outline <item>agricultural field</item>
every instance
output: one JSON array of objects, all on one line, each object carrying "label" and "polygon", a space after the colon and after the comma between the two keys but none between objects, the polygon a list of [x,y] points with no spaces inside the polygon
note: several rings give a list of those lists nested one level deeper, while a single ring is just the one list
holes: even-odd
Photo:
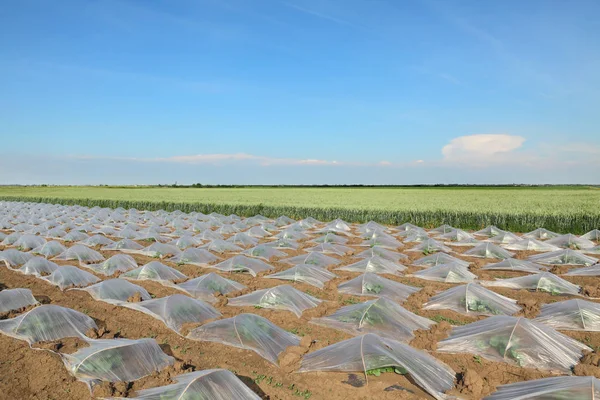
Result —
[{"label": "agricultural field", "polygon": [[[198,399],[439,399],[447,397],[508,399],[516,397],[508,385],[525,381],[524,392],[532,391],[539,379],[563,377],[556,385],[571,390],[561,396],[592,398],[600,386],[600,348],[600,226],[580,235],[560,234],[543,228],[512,232],[489,226],[470,232],[447,225],[423,228],[406,221],[391,225],[278,215],[243,216],[177,211],[54,205],[0,201],[0,398],[77,400],[91,398]],[[142,204],[136,193],[175,196],[164,201],[205,201],[216,192],[187,189],[91,189],[81,196],[109,199],[119,192]],[[582,206],[595,198],[592,190],[558,190],[554,204],[578,200]],[[57,198],[59,190],[70,200],[69,188],[26,189],[18,193]],[[491,205],[494,189],[482,191],[486,203]],[[399,189],[397,193],[403,203],[411,197]],[[423,189],[411,193],[443,195]],[[334,201],[332,188],[324,206]],[[194,200],[193,193],[211,193]],[[311,204],[307,203],[290,203],[292,208]],[[234,200],[252,206],[247,198]],[[553,390],[549,380],[543,390]]]},{"label": "agricultural field", "polygon": [[247,217],[259,214],[269,217],[287,215],[297,219],[311,217],[323,220],[342,218],[350,222],[365,222],[371,220],[384,224],[397,225],[407,220],[424,227],[433,227],[445,223],[464,229],[477,229],[493,224],[501,228],[518,232],[525,232],[543,226],[556,232],[582,234],[600,225],[600,188],[584,186],[522,187],[367,188],[278,188],[262,187],[240,188],[199,188],[115,187],[13,187],[0,187],[0,199],[83,205],[89,206],[135,208],[142,210],[217,212],[227,215],[232,213]]}]

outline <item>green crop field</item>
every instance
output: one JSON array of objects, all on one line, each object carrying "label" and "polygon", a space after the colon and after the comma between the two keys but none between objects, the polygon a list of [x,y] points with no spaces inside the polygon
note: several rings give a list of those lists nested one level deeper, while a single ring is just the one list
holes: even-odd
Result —
[{"label": "green crop field", "polygon": [[68,204],[78,204],[88,206],[135,208],[153,210],[160,209],[205,212],[234,213],[245,216],[260,214],[270,217],[285,215],[295,218],[312,217],[323,220],[340,218],[353,222],[364,222],[371,220],[388,224],[397,224],[408,221],[425,227],[446,223],[466,229],[475,229],[491,224],[514,231],[525,231],[540,227],[562,232],[582,233],[600,226],[600,189],[586,186],[536,187],[509,187],[377,188],[277,188],[265,187],[231,188],[83,187],[8,187],[0,187],[0,199]]}]

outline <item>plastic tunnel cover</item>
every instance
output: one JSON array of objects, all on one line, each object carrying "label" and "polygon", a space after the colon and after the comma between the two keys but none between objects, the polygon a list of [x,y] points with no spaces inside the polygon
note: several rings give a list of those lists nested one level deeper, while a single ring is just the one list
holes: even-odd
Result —
[{"label": "plastic tunnel cover", "polygon": [[196,298],[213,303],[217,302],[217,300],[213,293],[218,293],[224,295],[233,292],[245,289],[245,286],[235,281],[224,278],[216,273],[212,272],[174,286],[176,288],[183,291]]},{"label": "plastic tunnel cover", "polygon": [[146,301],[138,303],[126,303],[121,305],[147,314],[161,321],[168,327],[179,334],[184,324],[194,324],[201,323],[208,320],[220,317],[222,314],[210,305],[199,300],[180,294],[176,294],[165,297]]},{"label": "plastic tunnel cover", "polygon": [[143,249],[143,246],[132,240],[128,238],[123,239],[102,248],[103,251],[110,250],[118,250],[124,252],[136,252]]},{"label": "plastic tunnel cover", "polygon": [[540,240],[545,240],[559,236],[559,234],[548,230],[544,228],[538,228],[534,230],[523,235],[524,238],[528,238]]},{"label": "plastic tunnel cover", "polygon": [[35,257],[31,254],[14,249],[8,249],[0,252],[0,262],[4,262],[5,265],[10,268],[15,268],[20,266],[24,264],[32,258]]},{"label": "plastic tunnel cover", "polygon": [[427,329],[436,323],[432,320],[416,315],[405,309],[393,301],[383,297],[378,298],[378,299],[343,307],[331,315],[319,318],[313,318],[310,322],[314,324],[344,331],[352,335],[362,335],[366,333],[374,333],[380,336],[404,342],[408,342],[414,338],[413,331],[419,329]]},{"label": "plastic tunnel cover", "polygon": [[99,264],[91,264],[84,266],[98,273],[103,275],[110,276],[118,272],[126,272],[139,267],[133,257],[125,254],[116,254],[105,261]]},{"label": "plastic tunnel cover", "polygon": [[484,258],[491,258],[504,259],[513,257],[514,254],[492,243],[482,243],[465,252],[463,255],[468,256]]},{"label": "plastic tunnel cover", "polygon": [[329,346],[308,354],[303,359],[299,372],[322,371],[363,372],[367,377],[367,371],[387,367],[396,367],[408,373],[417,384],[437,399],[445,399],[443,393],[451,389],[454,385],[455,372],[449,367],[423,351],[416,350],[407,345],[397,341],[380,337],[374,334],[365,334],[365,335],[349,339]]},{"label": "plastic tunnel cover", "polygon": [[287,280],[297,282],[302,282],[322,289],[325,283],[336,277],[336,275],[323,268],[317,266],[305,264],[298,264],[298,265],[271,275],[264,276],[264,278]]},{"label": "plastic tunnel cover", "polygon": [[168,260],[174,262],[178,264],[186,264],[198,266],[206,266],[211,263],[220,260],[220,259],[208,251],[204,249],[192,248],[188,248],[180,254],[173,257]]},{"label": "plastic tunnel cover", "polygon": [[597,259],[586,255],[581,252],[569,249],[564,249],[553,252],[535,255],[528,258],[529,261],[531,261],[543,264],[556,265],[573,265],[590,266],[598,262]]},{"label": "plastic tunnel cover", "polygon": [[259,258],[268,261],[272,257],[282,257],[287,256],[287,253],[265,245],[258,245],[242,252],[242,254],[249,256]]},{"label": "plastic tunnel cover", "polygon": [[571,369],[579,360],[582,356],[583,351],[591,351],[589,347],[547,326],[522,317],[518,318],[507,316],[495,316],[463,326],[455,327],[452,331],[450,337],[438,343],[438,352],[455,353],[469,353],[481,356],[492,361],[503,361],[523,367],[538,368],[563,373],[570,373]]},{"label": "plastic tunnel cover", "polygon": [[466,315],[513,315],[521,310],[516,301],[507,297],[503,296],[474,283],[468,283],[468,284],[455,287],[447,290],[432,297],[423,307],[424,310],[433,310],[448,309]]},{"label": "plastic tunnel cover", "polygon": [[138,340],[122,339],[98,340],[88,339],[89,347],[82,348],[74,354],[62,354],[64,364],[71,373],[78,379],[92,385],[101,381],[115,382],[124,381],[134,381],[158,371],[174,363],[174,359],[164,353],[154,339],[143,338]]},{"label": "plastic tunnel cover", "polygon": [[543,305],[540,314],[535,320],[558,330],[596,331],[600,331],[600,304],[579,299],[573,299],[564,301]]},{"label": "plastic tunnel cover", "polygon": [[412,294],[417,292],[422,289],[413,287],[381,277],[376,274],[370,273],[366,273],[357,277],[338,286],[338,293],[357,295],[360,296],[371,296],[378,297],[385,296],[395,301],[403,302]]},{"label": "plastic tunnel cover", "polygon": [[172,282],[187,279],[187,276],[175,269],[167,266],[157,261],[153,261],[145,265],[129,271],[119,276],[122,278],[137,280],[144,280],[165,281]]},{"label": "plastic tunnel cover", "polygon": [[101,281],[96,276],[86,271],[84,271],[76,267],[66,265],[68,266],[61,266],[49,275],[41,279],[43,279],[52,284],[59,287],[62,290],[72,287],[84,287]]},{"label": "plastic tunnel cover", "polygon": [[481,268],[483,270],[501,270],[516,271],[533,273],[537,273],[542,272],[541,268],[545,269],[546,267],[529,261],[511,258],[507,258],[502,261],[497,263],[489,264]]},{"label": "plastic tunnel cover", "polygon": [[87,339],[84,334],[91,328],[97,328],[96,324],[91,318],[84,314],[75,310],[55,305],[42,305],[33,309],[26,313],[14,318],[0,321],[0,332],[6,335],[17,339],[24,340],[31,344],[41,341],[50,341],[64,338],[65,337],[78,337]]},{"label": "plastic tunnel cover", "polygon": [[117,278],[103,281],[83,289],[72,289],[75,290],[80,290],[87,291],[95,300],[99,300],[114,304],[127,301],[132,296],[138,293],[140,294],[142,300],[149,300],[153,297],[142,287],[123,279]]},{"label": "plastic tunnel cover", "polygon": [[38,302],[34,297],[30,289],[20,288],[16,288],[14,289],[8,289],[0,291],[0,313],[18,310],[33,305],[38,304]]},{"label": "plastic tunnel cover", "polygon": [[502,385],[498,387],[496,392],[484,398],[486,400],[500,400],[553,399],[592,400],[600,398],[600,380],[592,376],[563,376],[555,377],[545,378]]},{"label": "plastic tunnel cover", "polygon": [[35,275],[36,277],[40,277],[44,275],[49,275],[60,267],[56,264],[42,257],[33,257],[17,270],[23,274],[30,275]]},{"label": "plastic tunnel cover", "polygon": [[477,279],[477,275],[473,274],[463,265],[452,263],[446,264],[441,264],[424,270],[418,271],[410,275],[421,279],[449,283],[454,283],[471,282]]},{"label": "plastic tunnel cover", "polygon": [[84,245],[76,244],[57,256],[56,255],[55,260],[78,260],[80,264],[85,264],[98,263],[105,260],[103,256],[99,253],[92,249]]},{"label": "plastic tunnel cover", "polygon": [[355,257],[360,258],[367,258],[378,257],[398,263],[402,260],[407,260],[408,256],[379,246],[375,246],[355,255]]},{"label": "plastic tunnel cover", "polygon": [[281,285],[271,288],[258,290],[248,294],[233,298],[228,301],[228,306],[252,306],[264,308],[289,311],[293,313],[299,318],[305,310],[318,306],[323,301],[300,291],[289,285]]},{"label": "plastic tunnel cover", "polygon": [[225,272],[242,273],[248,273],[255,277],[256,277],[258,273],[274,269],[272,266],[260,260],[241,255],[237,255],[215,265],[209,266],[210,268],[214,268]]},{"label": "plastic tunnel cover", "polygon": [[378,274],[383,274],[402,275],[402,272],[407,269],[404,265],[393,263],[395,262],[376,256],[375,257],[367,258],[349,265],[337,268],[336,270],[365,273],[370,272]]},{"label": "plastic tunnel cover", "polygon": [[320,253],[314,252],[310,252],[307,254],[303,254],[293,257],[281,260],[279,261],[289,264],[293,265],[302,264],[306,264],[321,267],[326,267],[330,265],[338,265],[341,261],[337,259]]},{"label": "plastic tunnel cover", "polygon": [[278,364],[277,360],[280,353],[290,346],[298,346],[300,342],[299,338],[291,333],[280,328],[267,319],[254,314],[240,314],[231,318],[211,322],[197,328],[190,332],[187,338],[194,340],[215,342],[243,349],[252,350],[268,361],[276,365]]},{"label": "plastic tunnel cover", "polygon": [[131,400],[197,400],[205,399],[218,400],[259,400],[262,398],[257,395],[229,370],[221,369],[212,369],[192,372],[180,375],[174,377],[175,383],[168,385],[139,391]]},{"label": "plastic tunnel cover", "polygon": [[418,259],[413,262],[412,265],[422,267],[431,267],[436,266],[442,264],[454,263],[466,266],[467,267],[471,264],[467,261],[465,261],[452,256],[445,253],[435,253]]},{"label": "plastic tunnel cover", "polygon": [[60,242],[56,241],[50,241],[45,243],[41,246],[35,248],[30,252],[34,254],[39,254],[45,257],[53,257],[65,251],[66,247],[61,244]]},{"label": "plastic tunnel cover", "polygon": [[554,295],[564,294],[565,295],[578,295],[581,289],[580,287],[549,272],[543,272],[537,274],[513,278],[503,279],[492,281],[483,281],[480,283],[484,286],[497,287],[504,287],[514,289],[525,289],[550,293]]}]

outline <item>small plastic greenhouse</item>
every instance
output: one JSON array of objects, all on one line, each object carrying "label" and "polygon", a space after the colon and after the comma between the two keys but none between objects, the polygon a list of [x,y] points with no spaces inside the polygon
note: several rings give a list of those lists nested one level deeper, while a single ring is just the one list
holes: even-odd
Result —
[{"label": "small plastic greenhouse", "polygon": [[501,295],[474,283],[468,283],[468,284],[455,287],[447,290],[432,297],[423,307],[424,310],[441,310],[448,309],[466,315],[485,315],[489,316],[496,315],[513,315],[521,310],[516,301],[507,297]]},{"label": "small plastic greenhouse", "polygon": [[536,368],[564,373],[570,373],[573,366],[577,364],[583,352],[591,350],[589,347],[547,326],[522,317],[518,318],[507,316],[495,316],[463,326],[453,328],[450,337],[438,343],[438,352],[455,353],[469,353],[481,356],[492,361],[502,361],[524,367]]},{"label": "small plastic greenhouse", "polygon": [[455,372],[449,367],[423,351],[416,350],[405,344],[373,334],[367,334],[337,343],[308,354],[303,359],[299,372],[324,371],[357,372],[363,372],[368,379],[369,372],[378,369],[390,367],[400,374],[407,374],[420,387],[437,399],[446,399],[443,393],[454,387]]},{"label": "small plastic greenhouse", "polygon": [[11,246],[23,235],[17,231],[6,236],[5,237],[2,242],[1,244],[5,246]]},{"label": "small plastic greenhouse", "polygon": [[401,232],[404,232],[409,231],[415,229],[423,229],[418,226],[407,222],[395,227],[395,229]]},{"label": "small plastic greenhouse", "polygon": [[453,242],[459,242],[467,240],[474,239],[472,235],[465,231],[458,229],[454,229],[437,237],[439,240]]},{"label": "small plastic greenhouse", "polygon": [[426,254],[437,252],[452,252],[452,249],[434,239],[429,238],[423,241],[418,245],[410,249],[405,250],[411,252],[415,251],[418,252],[422,252]]},{"label": "small plastic greenhouse", "polygon": [[313,243],[325,243],[340,244],[344,245],[348,242],[348,238],[334,234],[334,233],[329,232],[310,241]]},{"label": "small plastic greenhouse", "polygon": [[560,236],[559,235],[559,234],[548,230],[544,228],[538,228],[533,231],[527,233],[522,236],[525,238],[529,238],[539,240],[545,240]]},{"label": "small plastic greenhouse", "polygon": [[213,293],[218,293],[224,295],[228,293],[245,289],[245,286],[235,281],[224,278],[213,272],[212,272],[173,286],[176,288],[183,291],[196,298],[213,303],[217,301],[217,300]]},{"label": "small plastic greenhouse", "polygon": [[202,301],[179,294],[175,294],[170,296],[145,301],[137,303],[131,303],[121,304],[125,307],[139,311],[149,315],[163,322],[169,328],[178,333],[179,333],[185,324],[194,324],[201,323],[222,316],[214,307]]},{"label": "small plastic greenhouse", "polygon": [[441,235],[449,233],[456,230],[456,228],[446,224],[444,224],[436,228],[430,230],[430,233]]},{"label": "small plastic greenhouse", "polygon": [[137,251],[137,253],[151,257],[158,258],[162,258],[175,256],[181,253],[181,250],[177,247],[171,244],[161,243],[156,242],[147,247]]},{"label": "small plastic greenhouse", "polygon": [[17,339],[26,341],[31,344],[41,341],[50,341],[60,339],[67,337],[78,337],[86,339],[85,334],[90,328],[97,328],[96,324],[93,319],[82,313],[71,309],[55,305],[42,305],[33,309],[26,313],[12,319],[0,320],[0,332],[6,335]]},{"label": "small plastic greenhouse", "polygon": [[553,265],[571,265],[590,266],[598,262],[597,259],[586,255],[581,252],[569,249],[564,249],[553,252],[535,255],[528,258],[528,260],[538,263]]},{"label": "small plastic greenhouse", "polygon": [[134,258],[128,255],[124,254],[116,254],[105,261],[99,264],[91,264],[84,266],[90,269],[97,273],[108,276],[110,276],[118,272],[126,272],[139,267]]},{"label": "small plastic greenhouse", "polygon": [[417,242],[419,243],[427,240],[430,239],[429,235],[426,231],[422,230],[415,230],[413,231],[409,231],[408,233],[405,237],[403,243],[410,243]]},{"label": "small plastic greenhouse", "polygon": [[325,227],[319,232],[335,232],[339,233],[350,234],[351,230],[351,228],[349,224],[345,221],[341,219],[336,219],[326,224]]},{"label": "small plastic greenhouse", "polygon": [[242,252],[244,249],[234,244],[221,239],[215,239],[201,247],[207,250],[218,253],[231,252]]},{"label": "small plastic greenhouse", "polygon": [[125,252],[136,253],[144,247],[133,240],[126,238],[103,247],[102,250],[106,251],[107,250],[113,250]]},{"label": "small plastic greenhouse", "polygon": [[157,261],[153,261],[143,266],[132,270],[131,270],[120,275],[120,278],[135,280],[144,280],[165,281],[172,282],[187,279],[187,276],[175,269],[165,265]]},{"label": "small plastic greenhouse", "polygon": [[213,262],[219,261],[220,259],[208,251],[204,249],[192,248],[188,248],[181,253],[169,259],[169,260],[178,264],[184,264],[193,265],[201,267],[207,266]]},{"label": "small plastic greenhouse", "polygon": [[339,293],[361,296],[369,296],[378,297],[385,296],[395,301],[403,302],[412,294],[417,292],[421,289],[413,287],[381,277],[373,273],[366,273],[357,277],[338,286]]},{"label": "small plastic greenhouse", "polygon": [[477,275],[470,272],[464,265],[452,263],[442,264],[424,270],[418,271],[410,275],[422,279],[447,283],[456,283],[471,282],[477,279]]},{"label": "small plastic greenhouse", "polygon": [[268,262],[271,257],[283,257],[287,256],[287,253],[265,245],[259,245],[244,251],[241,253],[248,256],[262,259]]},{"label": "small plastic greenhouse", "polygon": [[490,238],[486,240],[487,242],[494,243],[500,245],[508,245],[519,241],[523,239],[511,232],[503,232]]},{"label": "small plastic greenhouse", "polygon": [[76,242],[84,240],[90,236],[83,232],[82,231],[72,230],[64,236],[60,238],[66,242]]},{"label": "small plastic greenhouse", "polygon": [[580,238],[570,233],[563,235],[550,239],[546,243],[562,248],[576,250],[584,249],[593,247],[596,245],[591,240]]},{"label": "small plastic greenhouse", "polygon": [[236,347],[243,349],[252,350],[268,361],[276,365],[280,353],[290,346],[298,346],[301,340],[296,336],[280,328],[267,319],[254,314],[240,314],[234,317],[215,321],[199,327],[190,332],[187,338],[194,340],[214,342]]},{"label": "small plastic greenhouse", "polygon": [[545,252],[548,251],[555,251],[560,249],[558,247],[546,242],[542,242],[538,240],[529,238],[526,238],[509,244],[503,247],[510,250],[531,251]]},{"label": "small plastic greenhouse", "polygon": [[534,320],[549,326],[557,330],[595,331],[600,331],[600,304],[580,299],[573,299],[564,301],[543,305],[539,316]]},{"label": "small plastic greenhouse", "polygon": [[298,231],[291,229],[286,229],[275,235],[273,236],[276,238],[281,239],[296,240],[305,239],[309,236],[305,234],[300,231]]},{"label": "small plastic greenhouse", "polygon": [[336,275],[321,267],[305,264],[298,264],[298,265],[271,275],[263,276],[266,278],[286,280],[305,283],[322,289],[325,283],[336,277]]},{"label": "small plastic greenhouse", "polygon": [[46,240],[40,236],[29,234],[23,234],[18,240],[14,242],[13,246],[17,247],[20,251],[28,251],[38,247],[43,246],[46,242]]},{"label": "small plastic greenhouse", "polygon": [[407,269],[404,265],[398,264],[380,257],[374,256],[376,257],[366,258],[349,265],[337,268],[335,269],[337,270],[363,273],[370,272],[378,274],[385,274],[402,275],[402,272]]},{"label": "small plastic greenhouse", "polygon": [[493,287],[502,287],[514,289],[525,289],[544,292],[554,295],[578,295],[581,289],[580,287],[561,278],[549,272],[543,272],[537,274],[513,278],[481,282],[481,285]]},{"label": "small plastic greenhouse", "polygon": [[37,277],[41,277],[52,273],[59,268],[58,265],[44,258],[40,257],[33,257],[19,268],[18,271],[24,274],[29,275],[33,275]]},{"label": "small plastic greenhouse", "polygon": [[504,259],[513,257],[515,253],[512,253],[495,244],[491,243],[482,243],[463,253],[463,255],[481,258],[489,258]]},{"label": "small plastic greenhouse", "polygon": [[258,290],[248,294],[233,298],[228,301],[228,306],[252,306],[260,308],[265,308],[279,310],[286,310],[292,312],[299,318],[305,310],[318,306],[323,301],[300,291],[289,285],[281,285],[271,288]]},{"label": "small plastic greenhouse", "polygon": [[600,245],[594,247],[582,250],[583,253],[588,254],[600,255]]},{"label": "small plastic greenhouse", "polygon": [[118,278],[116,279],[112,279],[100,282],[83,289],[72,289],[75,290],[82,290],[88,292],[94,299],[114,304],[118,304],[122,302],[126,302],[129,298],[139,293],[142,300],[150,300],[151,298],[150,294],[144,288],[123,279]]},{"label": "small plastic greenhouse", "polygon": [[502,261],[497,263],[489,264],[481,268],[483,270],[502,270],[523,272],[534,273],[538,273],[543,271],[541,270],[547,268],[543,266],[530,261],[522,260],[511,258],[507,258]]},{"label": "small plastic greenhouse", "polygon": [[420,267],[431,267],[443,264],[447,264],[452,263],[467,267],[471,264],[467,261],[465,261],[445,253],[434,253],[415,260],[412,265]]},{"label": "small plastic greenhouse", "polygon": [[600,263],[587,267],[585,267],[573,269],[566,273],[565,275],[570,276],[600,276]]},{"label": "small plastic greenhouse", "polygon": [[84,287],[101,281],[96,276],[86,271],[84,271],[74,266],[61,266],[46,277],[42,278],[51,284],[57,286],[62,290],[73,287]]},{"label": "small plastic greenhouse", "polygon": [[307,254],[303,254],[293,257],[280,260],[282,262],[293,265],[306,264],[325,268],[331,265],[338,265],[341,261],[337,259],[320,253],[315,252],[311,252]]},{"label": "small plastic greenhouse", "polygon": [[72,354],[61,354],[64,364],[73,376],[80,380],[92,385],[101,381],[114,382],[123,381],[127,382],[136,380],[161,370],[174,363],[174,359],[164,353],[154,339],[145,338],[136,340],[125,339],[95,340],[88,339],[89,347],[85,347]]},{"label": "small plastic greenhouse", "polygon": [[514,383],[499,386],[496,392],[484,398],[484,400],[542,400],[546,399],[551,400],[592,400],[600,398],[600,380],[592,376],[563,376],[559,377],[552,377]]},{"label": "small plastic greenhouse", "polygon": [[197,246],[201,244],[202,242],[201,240],[194,237],[189,234],[182,236],[181,237],[170,242],[169,244],[174,245],[180,249],[180,250],[184,250],[188,248]]},{"label": "small plastic greenhouse", "polygon": [[98,263],[105,260],[101,254],[94,250],[84,245],[79,244],[75,244],[54,258],[56,260],[67,260],[65,261],[76,260],[81,264],[87,264]]},{"label": "small plastic greenhouse", "polygon": [[289,249],[293,250],[298,249],[299,245],[296,241],[289,239],[284,238],[280,238],[268,243],[264,244],[264,246],[280,249]]},{"label": "small plastic greenhouse", "polygon": [[502,230],[493,225],[492,225],[480,230],[473,233],[474,236],[478,236],[493,237],[505,232],[505,231]]},{"label": "small plastic greenhouse", "polygon": [[34,297],[30,289],[17,288],[15,289],[7,289],[0,291],[0,313],[12,311],[19,310],[26,307],[38,304],[38,301]]},{"label": "small plastic greenhouse", "polygon": [[600,229],[594,229],[579,237],[582,239],[598,241],[600,241]]},{"label": "small plastic greenhouse", "polygon": [[363,251],[355,255],[355,257],[360,258],[367,258],[378,257],[398,263],[402,260],[409,259],[406,255],[396,252],[378,246],[374,246],[371,248]]},{"label": "small plastic greenhouse", "polygon": [[107,246],[112,244],[115,242],[100,234],[92,236],[91,236],[81,241],[79,241],[79,245],[80,244],[86,245],[91,247],[98,246]]},{"label": "small plastic greenhouse", "polygon": [[37,247],[32,250],[31,249],[31,253],[41,255],[48,258],[53,257],[65,251],[66,251],[66,247],[61,244],[60,242],[56,241],[49,241],[40,246]]},{"label": "small plastic greenhouse", "polygon": [[169,385],[138,391],[135,397],[130,397],[131,400],[200,400],[206,399],[217,400],[259,400],[262,398],[257,395],[229,370],[221,369],[211,369],[192,372],[173,377],[175,383]]},{"label": "small plastic greenhouse", "polygon": [[328,243],[322,243],[324,244],[319,244],[313,247],[305,249],[305,251],[310,252],[317,252],[325,254],[334,254],[340,256],[342,256],[353,252],[353,249],[347,246]]},{"label": "small plastic greenhouse", "polygon": [[331,315],[319,318],[313,318],[310,322],[314,324],[340,330],[353,335],[360,335],[368,333],[374,333],[380,336],[404,342],[408,342],[414,338],[413,331],[420,329],[427,329],[436,324],[431,320],[417,315],[405,309],[393,301],[384,297],[361,303],[343,307]]},{"label": "small plastic greenhouse", "polygon": [[244,232],[239,232],[234,235],[227,240],[227,241],[232,243],[235,245],[242,247],[250,246],[254,246],[258,244],[259,240],[251,236]]},{"label": "small plastic greenhouse", "polygon": [[5,265],[9,268],[15,268],[20,266],[24,264],[32,258],[35,257],[31,254],[14,249],[8,249],[0,252],[0,262],[4,262]]},{"label": "small plastic greenhouse", "polygon": [[239,273],[248,273],[255,277],[260,273],[264,271],[268,271],[274,269],[272,266],[260,260],[241,255],[237,255],[215,265],[209,266],[211,268],[217,269],[224,272]]}]

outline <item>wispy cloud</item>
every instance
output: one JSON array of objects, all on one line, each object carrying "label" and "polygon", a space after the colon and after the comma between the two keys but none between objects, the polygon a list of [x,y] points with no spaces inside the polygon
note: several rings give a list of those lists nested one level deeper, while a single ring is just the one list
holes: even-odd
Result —
[{"label": "wispy cloud", "polygon": [[360,29],[363,29],[363,27],[359,25],[336,16],[309,8],[288,2],[283,2],[284,5],[297,11],[325,20],[338,24]]}]

